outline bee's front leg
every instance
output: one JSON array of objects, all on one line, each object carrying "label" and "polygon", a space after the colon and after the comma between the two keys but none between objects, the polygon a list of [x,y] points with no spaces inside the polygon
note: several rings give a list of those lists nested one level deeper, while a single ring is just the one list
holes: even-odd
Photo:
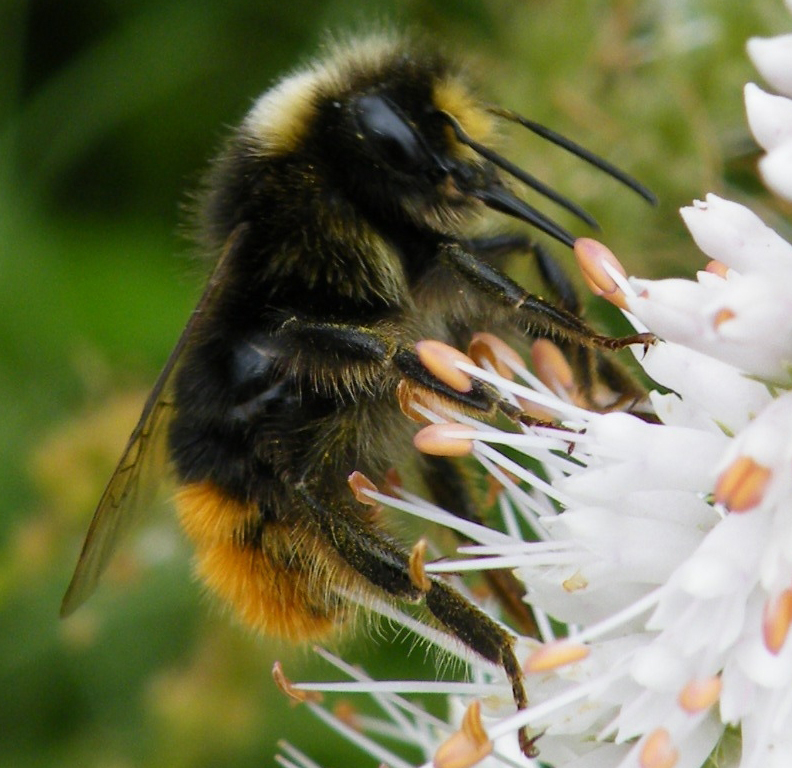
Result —
[{"label": "bee's front leg", "polygon": [[517,283],[497,269],[455,243],[449,243],[443,247],[443,260],[451,270],[491,300],[493,304],[513,312],[514,324],[542,336],[553,336],[591,348],[607,350],[614,350],[637,344],[647,347],[656,341],[652,334],[643,333],[620,337],[612,337],[595,332],[578,315],[528,292]]}]

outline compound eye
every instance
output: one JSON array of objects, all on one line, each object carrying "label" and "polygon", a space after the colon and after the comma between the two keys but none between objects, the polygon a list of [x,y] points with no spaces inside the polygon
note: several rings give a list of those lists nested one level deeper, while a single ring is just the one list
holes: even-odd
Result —
[{"label": "compound eye", "polygon": [[388,103],[382,96],[368,95],[359,98],[356,103],[356,114],[360,129],[370,144],[382,158],[394,169],[409,173],[416,173],[426,169],[430,161],[428,154],[413,129]]}]

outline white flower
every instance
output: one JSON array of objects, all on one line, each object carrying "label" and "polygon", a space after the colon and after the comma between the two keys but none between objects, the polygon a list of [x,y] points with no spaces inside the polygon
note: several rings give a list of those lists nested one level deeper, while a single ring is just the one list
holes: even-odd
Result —
[{"label": "white flower", "polygon": [[[515,732],[526,723],[539,733],[540,760],[557,768],[697,768],[709,761],[741,768],[788,768],[792,760],[792,444],[792,246],[744,206],[710,195],[681,212],[694,240],[710,261],[694,280],[625,280],[613,258],[589,242],[583,248],[593,284],[628,313],[638,331],[651,330],[663,340],[635,355],[650,377],[668,391],[650,394],[652,414],[594,413],[578,405],[570,377],[543,341],[533,348],[542,381],[526,370],[512,352],[493,346],[477,368],[456,357],[456,368],[494,384],[512,402],[549,411],[567,430],[539,427],[508,434],[458,415],[443,441],[471,451],[504,488],[500,501],[505,534],[463,521],[406,494],[399,500],[373,493],[375,499],[459,531],[478,544],[460,548],[460,558],[426,565],[434,574],[486,568],[511,568],[527,586],[542,642],[521,637],[516,648],[524,662],[530,707],[516,713],[503,672],[472,657],[442,634],[384,605],[378,610],[469,663],[471,683],[376,682],[325,653],[353,682],[294,688],[369,691],[382,709],[382,718],[359,718],[355,728],[311,703],[317,713],[388,765],[406,766],[403,759],[375,742],[378,734],[407,743],[441,766],[528,764],[516,747]],[[745,92],[749,124],[766,155],[760,168],[770,188],[792,200],[792,101],[748,85]],[[749,42],[750,56],[771,86],[792,97],[792,36]],[[449,694],[450,726],[422,712],[401,695],[413,691]],[[311,765],[291,750],[283,765]],[[435,422],[450,416],[414,406]],[[428,447],[438,436],[429,430],[418,443]],[[529,527],[535,538],[524,542],[518,533]],[[508,443],[511,459],[497,449]],[[513,460],[518,451],[531,461]],[[741,740],[726,737],[732,728]]]},{"label": "white flower", "polygon": [[[782,96],[775,96],[765,93],[755,85],[748,84],[745,95],[749,125],[757,141],[768,153],[760,163],[760,169],[766,184],[777,194],[792,201],[792,121],[790,117],[792,102]],[[792,97],[792,34],[768,39],[754,38],[748,41],[748,52],[754,64],[769,84],[785,96]]]},{"label": "white flower", "polygon": [[720,274],[710,271],[699,271],[696,281],[676,279],[657,281],[633,281],[639,296],[630,301],[630,310],[661,337],[730,364],[738,371],[774,381],[788,383],[792,354],[792,295],[785,287],[792,278],[792,247],[745,207],[710,194],[705,200],[682,210],[682,215],[699,247],[714,260],[727,268]]}]

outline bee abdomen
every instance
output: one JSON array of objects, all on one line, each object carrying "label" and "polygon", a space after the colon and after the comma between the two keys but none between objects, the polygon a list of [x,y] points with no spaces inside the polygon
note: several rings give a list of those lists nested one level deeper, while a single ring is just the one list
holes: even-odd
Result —
[{"label": "bee abdomen", "polygon": [[320,641],[335,633],[350,615],[350,608],[338,592],[352,587],[359,578],[309,530],[298,530],[289,522],[263,521],[256,504],[239,502],[228,497],[212,483],[202,482],[182,486],[175,497],[181,525],[195,546],[195,572],[211,593],[230,606],[244,624],[264,634],[299,643]]}]

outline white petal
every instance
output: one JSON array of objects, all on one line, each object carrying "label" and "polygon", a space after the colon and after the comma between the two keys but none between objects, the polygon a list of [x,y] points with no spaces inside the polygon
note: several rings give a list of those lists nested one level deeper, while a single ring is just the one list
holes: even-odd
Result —
[{"label": "white petal", "polygon": [[558,621],[583,625],[594,624],[611,616],[633,602],[645,596],[652,585],[629,583],[619,578],[619,571],[611,564],[603,564],[593,558],[587,561],[582,558],[576,567],[550,569],[543,572],[533,568],[522,568],[515,571],[519,579],[530,585],[530,599],[532,604],[537,606]]},{"label": "white petal", "polygon": [[767,689],[782,688],[788,686],[792,680],[792,643],[787,643],[778,655],[774,655],[768,651],[759,637],[747,641],[734,651],[735,657],[745,673],[750,679],[760,686]]},{"label": "white petal", "polygon": [[787,465],[792,459],[792,393],[788,392],[771,402],[733,442],[728,451],[723,457],[723,463],[728,464],[739,455],[748,455],[761,465],[778,470],[783,473],[788,473]]},{"label": "white petal", "polygon": [[720,707],[721,717],[725,723],[734,724],[755,710],[759,690],[752,680],[747,677],[733,655],[725,665],[722,675],[722,681],[723,685],[720,700]]},{"label": "white petal", "polygon": [[[792,353],[792,270],[784,269],[771,274],[758,270],[745,273],[734,272],[727,278],[697,282],[680,280],[632,281],[640,290],[640,295],[629,300],[630,309],[640,321],[662,338],[702,352],[750,374],[779,382],[787,382]],[[646,357],[649,365],[657,351],[648,350]],[[762,230],[771,231],[760,223]]]},{"label": "white petal", "polygon": [[[554,519],[552,529],[555,535],[564,534],[588,550],[606,565],[610,564],[621,580],[652,584],[662,584],[668,579],[673,569],[694,551],[704,536],[703,530],[685,521],[679,523],[638,514],[619,514],[604,508],[585,507],[567,511]],[[682,494],[663,494],[667,499],[666,508],[673,504]],[[589,586],[595,586],[589,577]],[[646,494],[654,497],[660,494]]]},{"label": "white petal", "polygon": [[[734,433],[744,427],[772,398],[766,386],[746,376],[732,366],[703,353],[675,343],[665,342],[656,345],[648,350],[642,362],[643,368],[652,379],[675,392],[682,399],[678,407],[690,410],[695,417],[673,423],[697,427],[723,435],[722,426]],[[653,402],[657,411],[660,405],[653,396]],[[677,403],[667,403],[666,408],[676,407]],[[658,415],[667,423],[662,414],[658,411]]]},{"label": "white petal", "polygon": [[745,86],[744,93],[747,115],[750,128],[757,142],[766,150],[772,150],[788,141],[792,141],[792,100],[784,97],[770,94],[764,91],[754,84],[750,83]]},{"label": "white petal", "polygon": [[[674,393],[662,394],[653,389],[649,394],[652,409],[662,423],[671,426],[684,426],[696,428],[705,431],[715,431],[719,428],[706,413],[702,411],[698,404],[684,400]],[[649,373],[658,383],[662,383],[662,378],[656,378]]]},{"label": "white petal", "polygon": [[777,728],[770,732],[767,720],[775,714],[762,707],[758,712],[751,713],[748,717],[743,720],[741,730],[743,743],[744,765],[761,768],[789,768],[792,764],[792,742],[790,738],[790,725],[788,721],[783,728]]},{"label": "white petal", "polygon": [[752,61],[767,82],[777,90],[786,95],[792,96],[792,35],[787,34],[770,38],[750,38],[747,43],[747,51]]},{"label": "white petal", "polygon": [[792,358],[792,291],[780,277],[772,280],[765,274],[736,275],[723,283],[724,289],[701,309],[702,318],[712,329],[715,338],[708,334],[691,345],[751,374],[778,381],[788,381],[788,366]]},{"label": "white petal", "polygon": [[592,751],[577,759],[561,761],[552,761],[552,755],[548,754],[548,765],[562,765],[566,768],[612,768],[619,764],[620,760],[625,756],[629,748],[627,745],[617,745],[609,743],[594,744]]},{"label": "white petal", "polygon": [[613,498],[611,508],[623,517],[629,515],[662,521],[675,525],[683,525],[697,531],[702,535],[711,529],[722,517],[702,497],[699,493],[664,489],[657,491],[639,491],[623,496],[619,495]]},{"label": "white petal", "polygon": [[[587,433],[606,455],[615,459],[604,466],[559,481],[559,487],[572,495],[580,494],[579,498],[600,498],[603,492],[607,500],[613,501],[615,488],[624,493],[636,490],[648,490],[652,489],[701,491],[709,488],[712,481],[713,462],[717,462],[724,451],[724,437],[695,429],[649,424],[633,416],[623,413],[609,413],[591,419]],[[624,459],[617,464],[616,457]]]},{"label": "white petal", "polygon": [[726,559],[715,553],[697,553],[694,557],[687,561],[683,565],[675,574],[675,585],[682,589],[690,595],[701,600],[705,600],[736,592],[742,583],[742,577]]},{"label": "white petal", "polygon": [[617,743],[639,736],[651,730],[655,724],[665,722],[674,707],[675,697],[671,694],[659,694],[646,690],[634,697],[623,707],[617,719],[618,731],[616,738]]},{"label": "white petal", "polygon": [[[723,724],[713,715],[708,715],[679,742],[678,747],[680,757],[674,768],[699,768],[709,763],[708,759],[712,754],[721,738],[724,728]],[[724,768],[732,764],[725,759],[719,764]]]},{"label": "white petal", "polygon": [[792,142],[788,142],[772,151],[758,162],[763,179],[769,188],[780,196],[792,201]]},{"label": "white petal", "polygon": [[630,667],[630,672],[634,679],[642,686],[655,691],[678,692],[689,679],[690,671],[675,648],[669,647],[660,641],[656,641],[636,652]]},{"label": "white petal", "polygon": [[705,254],[741,272],[755,271],[774,274],[779,270],[789,271],[792,267],[792,246],[773,230],[762,222],[760,218],[746,207],[709,193],[704,202],[694,201],[693,206],[681,208],[680,213],[697,245]]},{"label": "white petal", "polygon": [[647,327],[659,337],[663,339],[683,342],[689,339],[699,338],[705,331],[704,322],[697,314],[697,310],[703,302],[706,293],[696,282],[679,279],[651,281],[634,279],[631,282],[640,294],[629,299],[629,310]]},{"label": "white petal", "polygon": [[[721,558],[743,576],[749,575],[754,579],[763,554],[763,544],[771,533],[773,516],[768,510],[758,509],[748,514],[730,514],[710,531],[699,550],[701,554],[712,555]],[[698,557],[698,552],[694,557]]]}]

